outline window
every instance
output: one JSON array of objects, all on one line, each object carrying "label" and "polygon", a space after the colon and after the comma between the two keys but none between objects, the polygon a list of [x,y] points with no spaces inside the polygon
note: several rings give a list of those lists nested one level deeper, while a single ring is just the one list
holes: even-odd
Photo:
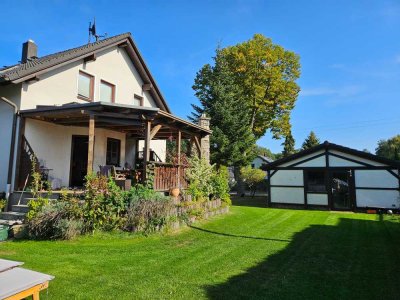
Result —
[{"label": "window", "polygon": [[143,97],[136,94],[134,94],[133,105],[138,106],[143,106]]},{"label": "window", "polygon": [[105,102],[110,102],[114,103],[115,101],[115,85],[114,85],[103,80],[101,80],[100,85],[100,101]]},{"label": "window", "polygon": [[85,100],[89,101],[93,101],[94,95],[94,76],[88,74],[82,71],[79,71],[78,88],[78,97]]},{"label": "window", "polygon": [[107,140],[107,146],[106,161],[106,165],[110,165],[119,166],[120,164],[120,157],[121,141],[117,139],[109,138]]},{"label": "window", "polygon": [[310,192],[316,192],[325,193],[327,192],[326,187],[326,179],[325,172],[322,170],[318,170],[316,171],[307,171],[306,175],[307,177],[307,191]]}]

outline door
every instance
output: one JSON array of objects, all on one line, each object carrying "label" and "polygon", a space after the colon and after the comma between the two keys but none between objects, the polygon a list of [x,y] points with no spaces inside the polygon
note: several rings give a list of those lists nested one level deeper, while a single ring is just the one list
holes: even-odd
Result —
[{"label": "door", "polygon": [[71,164],[70,177],[70,187],[84,187],[84,179],[87,173],[88,148],[88,136],[72,136]]},{"label": "door", "polygon": [[347,169],[348,170],[333,170],[330,172],[331,196],[331,208],[335,210],[353,210],[353,200],[354,202],[353,195],[354,195],[353,190],[353,182],[352,171]]}]

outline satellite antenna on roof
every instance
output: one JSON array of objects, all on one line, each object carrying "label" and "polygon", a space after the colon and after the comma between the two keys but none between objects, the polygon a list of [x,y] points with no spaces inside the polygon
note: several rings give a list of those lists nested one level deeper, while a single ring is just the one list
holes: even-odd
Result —
[{"label": "satellite antenna on roof", "polygon": [[103,38],[107,37],[107,33],[106,33],[103,35],[98,35],[96,31],[96,28],[95,17],[92,25],[92,22],[89,22],[89,34],[88,43],[92,42],[91,41],[91,37],[93,36],[94,37],[96,42],[101,38]]}]

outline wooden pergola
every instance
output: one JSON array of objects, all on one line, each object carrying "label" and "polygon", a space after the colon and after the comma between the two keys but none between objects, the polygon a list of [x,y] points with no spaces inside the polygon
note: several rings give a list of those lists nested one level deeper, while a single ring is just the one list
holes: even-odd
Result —
[{"label": "wooden pergola", "polygon": [[[20,111],[20,128],[19,132],[20,150],[23,148],[22,141],[23,140],[25,119],[31,119],[38,120],[64,126],[75,126],[88,128],[88,156],[87,173],[93,172],[95,130],[101,128],[125,133],[130,137],[136,138],[144,141],[143,161],[145,166],[149,163],[150,157],[150,141],[159,139],[166,140],[172,136],[176,137],[178,162],[180,161],[181,151],[181,143],[182,139],[187,139],[191,141],[191,145],[195,146],[199,155],[202,156],[201,139],[210,134],[211,131],[196,124],[192,123],[157,108],[99,102],[81,104],[73,103],[60,106],[38,106],[34,109]],[[17,160],[17,173],[19,164]]]}]

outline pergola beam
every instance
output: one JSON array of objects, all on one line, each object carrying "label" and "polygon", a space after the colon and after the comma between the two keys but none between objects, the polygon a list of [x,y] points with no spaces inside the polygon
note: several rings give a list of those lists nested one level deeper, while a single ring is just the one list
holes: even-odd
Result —
[{"label": "pergola beam", "polygon": [[193,136],[193,140],[195,144],[199,154],[199,157],[203,156],[202,155],[201,151],[201,147],[199,139],[197,136]]},{"label": "pergola beam", "polygon": [[162,127],[162,125],[158,125],[154,126],[150,133],[150,140],[154,138],[158,132]]},{"label": "pergola beam", "polygon": [[88,157],[87,170],[87,174],[89,174],[93,172],[94,151],[94,146],[95,126],[95,119],[94,115],[90,115],[89,122],[89,128],[88,147]]}]

